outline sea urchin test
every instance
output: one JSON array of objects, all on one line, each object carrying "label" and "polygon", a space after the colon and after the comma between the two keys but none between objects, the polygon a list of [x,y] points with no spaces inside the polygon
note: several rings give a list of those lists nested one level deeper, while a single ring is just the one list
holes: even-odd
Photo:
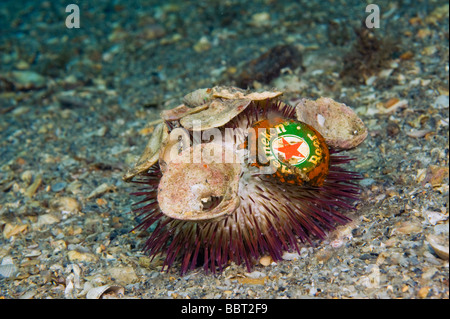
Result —
[{"label": "sea urchin test", "polygon": [[139,189],[132,194],[141,198],[132,208],[138,215],[138,230],[153,228],[143,248],[152,256],[163,255],[165,269],[177,265],[182,273],[199,266],[210,272],[221,271],[229,262],[244,263],[249,271],[260,255],[268,254],[275,260],[280,260],[284,251],[299,250],[302,243],[311,242],[311,238],[322,238],[337,225],[348,222],[345,212],[352,209],[359,197],[358,174],[347,170],[342,166],[351,160],[346,156],[338,155],[338,151],[355,147],[365,139],[367,131],[363,123],[348,106],[323,97],[315,101],[304,99],[294,107],[279,101],[282,91],[250,92],[232,87],[214,87],[207,89],[200,89],[186,95],[181,106],[161,112],[162,121],[156,127],[138,162],[125,174],[124,179],[139,184]]}]

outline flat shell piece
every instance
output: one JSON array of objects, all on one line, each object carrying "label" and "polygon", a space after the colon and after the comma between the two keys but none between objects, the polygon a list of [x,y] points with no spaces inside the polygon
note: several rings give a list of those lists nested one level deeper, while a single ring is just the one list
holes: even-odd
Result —
[{"label": "flat shell piece", "polygon": [[212,89],[210,88],[202,88],[194,91],[184,96],[183,101],[186,105],[193,107],[203,105],[210,101],[212,98]]},{"label": "flat shell piece", "polygon": [[446,242],[446,240],[435,235],[430,234],[426,236],[426,239],[434,251],[440,258],[445,260],[449,260],[449,252],[448,239],[448,237]]},{"label": "flat shell piece", "polygon": [[17,271],[17,267],[13,264],[4,264],[0,265],[0,278],[12,278],[15,274]]},{"label": "flat shell piece", "polygon": [[156,126],[154,131],[148,143],[145,148],[143,153],[133,168],[129,169],[127,173],[123,177],[123,181],[130,181],[133,177],[146,171],[159,160],[159,152],[161,145],[162,141],[168,137],[168,129],[165,123],[161,123]]},{"label": "flat shell piece", "polygon": [[251,101],[250,99],[238,99],[230,100],[214,99],[209,105],[209,107],[201,112],[185,116],[180,121],[181,125],[188,130],[200,131],[223,126],[247,108]]},{"label": "flat shell piece", "polygon": [[118,298],[124,295],[124,288],[120,286],[114,285],[103,285],[105,286],[96,287],[91,289],[87,292],[86,297],[88,299],[101,299]]},{"label": "flat shell piece", "polygon": [[199,144],[181,153],[177,160],[169,163],[166,170],[161,179],[158,189],[158,202],[163,213],[172,218],[182,220],[211,220],[226,216],[234,212],[240,203],[238,193],[241,164],[234,160],[234,152],[217,143],[208,143],[206,144]]},{"label": "flat shell piece", "polygon": [[212,87],[212,96],[216,98],[233,99],[248,99],[254,101],[260,101],[269,99],[273,99],[282,95],[283,93],[279,91],[252,92],[248,93],[247,91],[237,88],[233,87],[217,87]]},{"label": "flat shell piece", "polygon": [[340,149],[351,149],[362,143],[367,136],[368,132],[362,121],[351,108],[342,103],[338,103],[332,99],[321,97],[315,101],[306,99],[302,99],[296,106],[296,111],[298,120],[308,124],[315,128],[325,139],[326,142],[329,146]]},{"label": "flat shell piece", "polygon": [[180,119],[187,115],[197,113],[207,108],[208,108],[209,104],[208,103],[195,107],[189,107],[184,104],[179,105],[179,106],[172,109],[167,110],[163,110],[160,115],[161,115],[162,119],[166,121],[175,121]]}]

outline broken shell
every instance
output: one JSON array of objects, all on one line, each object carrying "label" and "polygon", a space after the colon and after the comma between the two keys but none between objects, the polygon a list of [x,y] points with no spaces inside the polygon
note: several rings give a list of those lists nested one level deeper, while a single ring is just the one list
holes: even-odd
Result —
[{"label": "broken shell", "polygon": [[60,197],[50,200],[49,206],[53,212],[60,212],[64,211],[72,213],[76,213],[80,211],[81,210],[81,206],[79,202],[74,198],[70,197]]},{"label": "broken shell", "polygon": [[51,225],[60,222],[61,219],[60,216],[52,214],[42,214],[44,215],[39,215],[38,218],[36,225],[39,228],[41,228],[47,225]]},{"label": "broken shell", "polygon": [[[209,88],[199,89],[186,95],[183,100],[185,104],[180,105],[174,109],[161,111],[161,118],[166,121],[176,121],[180,120],[180,124],[186,129],[196,131],[201,131],[222,126],[230,121],[247,108],[252,101],[265,101],[277,98],[284,93],[278,91],[250,92],[234,87],[215,87]],[[131,181],[133,177],[147,171],[154,164],[158,161],[162,141],[167,141],[168,133],[168,129],[165,123],[159,123],[156,127],[143,153],[133,168],[129,169],[123,177],[123,181]]]},{"label": "broken shell", "polygon": [[180,119],[184,117],[185,116],[192,114],[197,113],[207,108],[208,108],[209,104],[205,104],[192,108],[189,107],[184,104],[183,104],[171,109],[162,111],[161,114],[162,119],[166,121],[175,121]]},{"label": "broken shell", "polygon": [[66,282],[71,281],[73,282],[74,286],[74,288],[79,289],[81,289],[82,288],[81,283],[80,276],[81,278],[81,269],[77,264],[73,263],[67,266],[65,270],[66,273],[69,272],[69,274],[66,278]]},{"label": "broken shell", "polygon": [[143,153],[133,168],[129,169],[127,173],[123,176],[123,180],[129,181],[135,176],[141,173],[148,171],[149,168],[158,161],[159,157],[159,152],[162,141],[168,137],[168,129],[165,123],[159,123],[156,127],[148,143],[145,148]]},{"label": "broken shell", "polygon": [[447,242],[447,246],[442,245],[445,241],[438,237],[438,236],[430,234],[426,236],[426,239],[432,248],[435,253],[441,258],[445,260],[449,260],[449,253],[448,240]]},{"label": "broken shell", "polygon": [[[157,198],[162,212],[171,218],[183,220],[210,220],[231,214],[239,206],[240,200],[237,194],[241,169],[241,164],[234,159],[235,153],[231,150],[214,143],[200,144],[182,152],[179,156],[171,161],[167,170],[163,175],[160,181]],[[181,179],[185,183],[180,183]]]},{"label": "broken shell", "polygon": [[33,71],[27,70],[21,71],[14,71],[7,73],[0,74],[0,80],[4,81],[9,84],[13,86],[17,90],[27,90],[40,89],[46,87],[47,81],[44,76]]},{"label": "broken shell", "polygon": [[0,265],[0,278],[4,277],[5,278],[12,278],[15,274],[17,271],[17,267],[13,264],[4,264]]},{"label": "broken shell", "polygon": [[223,87],[220,86],[212,88],[212,95],[214,98],[235,99],[248,99],[254,101],[264,101],[274,99],[282,95],[284,92],[276,91],[252,92],[249,93],[242,89],[234,87]]},{"label": "broken shell", "polygon": [[[251,102],[265,101],[274,99],[282,95],[282,92],[278,91],[250,92],[234,87],[226,87],[218,86],[211,89],[199,89],[185,96],[184,101],[187,105],[198,106],[195,110],[191,111],[181,108],[178,110],[181,125],[190,130],[199,131],[222,126],[246,109]],[[201,122],[201,127],[195,125],[196,121]],[[206,104],[208,107],[202,110],[198,109],[204,107]]]},{"label": "broken shell", "polygon": [[88,299],[102,299],[115,298],[119,298],[123,296],[124,294],[124,288],[120,286],[114,285],[103,285],[105,286],[96,287],[91,289],[87,292],[86,297]]},{"label": "broken shell", "polygon": [[105,193],[109,191],[114,190],[114,185],[110,185],[106,183],[103,183],[97,187],[93,190],[87,195],[86,199],[89,199],[94,198]]},{"label": "broken shell", "polygon": [[210,103],[208,108],[200,112],[194,114],[190,114],[182,118],[180,122],[182,126],[189,130],[200,131],[223,126],[240,113],[246,109],[251,102],[249,99],[241,99],[227,100],[215,99]]},{"label": "broken shell", "polygon": [[202,88],[194,91],[184,96],[183,101],[187,105],[192,107],[199,106],[203,105],[211,100],[212,96],[212,90],[209,88]]},{"label": "broken shell", "polygon": [[296,106],[297,117],[299,121],[305,122],[313,127],[324,137],[327,144],[332,147],[340,149],[351,149],[362,143],[367,136],[368,132],[362,121],[351,108],[342,103],[339,103],[329,98],[325,98],[321,97],[315,101],[306,99],[302,99]]},{"label": "broken shell", "polygon": [[64,297],[67,299],[73,298],[74,297],[73,292],[74,294],[74,285],[71,279],[66,280],[66,285],[64,291]]}]

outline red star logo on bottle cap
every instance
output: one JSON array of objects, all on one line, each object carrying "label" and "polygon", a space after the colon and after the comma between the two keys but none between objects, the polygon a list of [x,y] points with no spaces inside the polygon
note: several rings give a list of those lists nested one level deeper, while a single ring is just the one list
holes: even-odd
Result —
[{"label": "red star logo on bottle cap", "polygon": [[276,148],[276,150],[280,152],[285,154],[286,161],[293,157],[297,157],[304,158],[305,156],[298,150],[301,145],[302,145],[303,141],[301,141],[291,144],[283,138],[282,139],[283,146]]}]

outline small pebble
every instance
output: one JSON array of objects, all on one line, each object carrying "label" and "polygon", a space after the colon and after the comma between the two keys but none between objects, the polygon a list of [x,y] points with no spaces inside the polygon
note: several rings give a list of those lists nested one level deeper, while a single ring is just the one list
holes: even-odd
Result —
[{"label": "small pebble", "polygon": [[31,181],[33,176],[32,171],[28,170],[24,171],[20,176],[21,180],[28,184],[29,185]]},{"label": "small pebble", "polygon": [[448,219],[448,215],[443,214],[439,212],[429,211],[425,211],[424,214],[425,217],[430,224],[434,226],[435,225],[439,222],[444,220]]},{"label": "small pebble", "polygon": [[431,267],[422,274],[422,279],[429,280],[431,280],[434,275],[438,272],[438,269],[434,267]]},{"label": "small pebble", "polygon": [[65,182],[58,182],[56,183],[51,186],[51,190],[54,192],[59,192],[63,190],[64,190],[64,189],[67,185],[67,183]]},{"label": "small pebble", "polygon": [[264,272],[256,271],[254,271],[250,273],[246,273],[246,276],[249,278],[255,279],[259,278],[263,278],[267,276]]},{"label": "small pebble", "polygon": [[408,222],[408,221],[401,224],[400,227],[396,228],[395,231],[402,234],[408,234],[417,233],[421,231],[422,229],[421,225],[417,223],[413,222]]},{"label": "small pebble", "polygon": [[435,253],[442,259],[448,261],[449,259],[449,248],[448,237],[446,238],[442,236],[430,235],[426,235],[426,239],[429,244],[432,248]]},{"label": "small pebble", "polygon": [[265,266],[269,266],[273,261],[272,257],[268,256],[263,256],[261,259],[260,257],[260,261],[259,261],[261,265]]},{"label": "small pebble", "polygon": [[270,17],[269,13],[265,12],[260,12],[262,13],[256,13],[251,16],[251,19],[250,24],[255,27],[260,27],[269,26],[270,24]]},{"label": "small pebble", "polygon": [[434,232],[436,235],[443,234],[448,236],[449,234],[449,223],[444,223],[446,224],[439,224],[435,226],[434,227]]},{"label": "small pebble", "polygon": [[139,279],[138,278],[135,271],[132,267],[112,267],[108,269],[108,272],[113,279],[120,284],[125,285],[130,284],[137,281]]},{"label": "small pebble", "polygon": [[359,182],[361,186],[366,187],[367,187],[375,183],[376,181],[374,179],[370,178],[366,178],[364,179]]},{"label": "small pebble", "polygon": [[45,215],[41,215],[38,217],[37,226],[40,228],[46,225],[51,225],[60,222],[60,218],[59,217],[52,214],[43,214]]},{"label": "small pebble", "polygon": [[87,197],[87,199],[90,199],[102,194],[112,189],[113,187],[107,184],[108,183],[103,183],[93,190]]},{"label": "small pebble", "polygon": [[41,184],[42,182],[42,177],[41,175],[37,175],[33,183],[26,189],[25,194],[28,197],[32,198]]},{"label": "small pebble", "polygon": [[423,130],[411,130],[411,131],[406,133],[407,136],[415,138],[421,138],[432,132],[431,130],[425,129]]},{"label": "small pebble", "polygon": [[47,81],[45,77],[33,71],[23,70],[25,71],[12,71],[10,74],[9,79],[14,85],[17,89],[22,90],[33,89],[37,89],[42,88],[46,86]]},{"label": "small pebble", "polygon": [[97,200],[96,198],[96,203],[100,206],[106,205],[107,203],[107,201],[106,200],[102,198],[98,198]]},{"label": "small pebble", "polygon": [[294,253],[285,252],[284,254],[283,252],[282,259],[284,260],[288,260],[290,261],[300,259],[300,255],[297,253],[296,252]]},{"label": "small pebble", "polygon": [[250,278],[246,278],[248,277],[240,278],[241,277],[237,278],[238,282],[242,284],[257,285],[264,285],[267,278],[268,277],[258,278],[254,278],[256,279]]},{"label": "small pebble", "polygon": [[97,257],[93,254],[88,252],[82,252],[75,250],[73,250],[68,252],[68,257],[71,262],[95,262],[97,261]]},{"label": "small pebble", "polygon": [[50,208],[58,212],[67,211],[65,212],[75,213],[80,211],[81,210],[81,206],[76,199],[69,197],[60,197],[54,199],[50,201]]},{"label": "small pebble", "polygon": [[27,230],[28,226],[25,224],[12,224],[8,223],[4,226],[3,231],[3,236],[5,239],[9,239],[10,237],[15,236],[19,234],[23,233]]},{"label": "small pebble", "polygon": [[418,297],[424,299],[422,298],[426,298],[430,289],[430,287],[422,287],[418,292]]},{"label": "small pebble", "polygon": [[17,267],[13,264],[3,264],[3,262],[1,266],[0,264],[0,278],[10,278],[14,277],[17,271]]},{"label": "small pebble", "polygon": [[206,36],[202,36],[199,40],[194,46],[193,49],[198,53],[200,53],[208,50],[211,48],[211,44]]},{"label": "small pebble", "polygon": [[441,95],[437,97],[433,104],[432,103],[433,108],[440,109],[449,108],[449,96],[447,95]]}]

